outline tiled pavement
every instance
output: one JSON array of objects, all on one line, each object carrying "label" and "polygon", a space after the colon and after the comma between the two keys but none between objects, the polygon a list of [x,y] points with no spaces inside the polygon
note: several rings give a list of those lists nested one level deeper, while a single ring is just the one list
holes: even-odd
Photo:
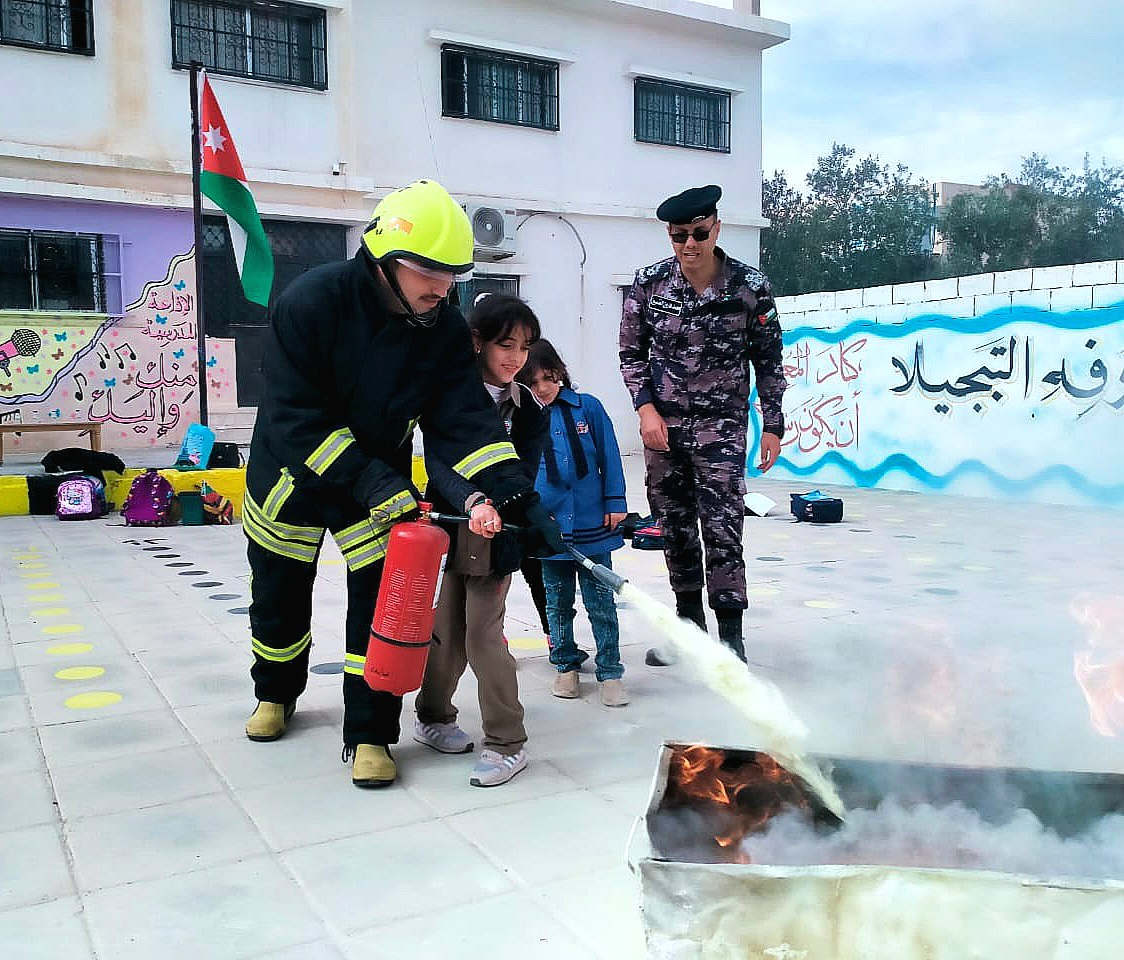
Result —
[{"label": "tiled pavement", "polygon": [[[314,673],[288,736],[273,745],[248,743],[241,730],[253,700],[248,677],[247,573],[240,528],[175,528],[138,533],[110,521],[63,524],[48,518],[0,519],[0,585],[5,623],[0,662],[0,954],[6,960],[65,960],[413,958],[636,958],[644,955],[636,889],[624,851],[635,816],[643,811],[662,739],[755,744],[754,732],[680,670],[643,667],[650,631],[633,610],[622,609],[622,647],[633,704],[620,711],[601,707],[588,674],[580,702],[550,697],[551,670],[525,587],[513,589],[508,633],[519,661],[532,764],[510,784],[488,791],[467,785],[471,757],[442,757],[406,739],[398,749],[401,782],[387,791],[356,791],[339,759],[339,674]],[[784,513],[791,481],[761,481],[752,485],[782,504],[769,518],[746,520],[752,598],[747,645],[757,670],[780,685],[811,728],[816,752],[1124,772],[1124,741],[1095,734],[1072,665],[1100,622],[1100,651],[1124,632],[1124,513],[846,489],[847,520],[833,528],[794,524]],[[318,586],[312,662],[328,670],[342,659],[343,561],[327,552]],[[661,555],[625,549],[616,555],[618,570],[658,597],[668,596]],[[459,697],[465,728],[479,732],[472,676]],[[642,505],[641,463],[627,458],[632,504]],[[579,613],[579,634],[589,646],[588,628]]]}]

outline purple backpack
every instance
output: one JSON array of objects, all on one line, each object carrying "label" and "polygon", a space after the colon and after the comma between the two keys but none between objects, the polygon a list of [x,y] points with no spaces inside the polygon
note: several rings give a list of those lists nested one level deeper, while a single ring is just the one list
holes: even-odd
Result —
[{"label": "purple backpack", "polygon": [[164,526],[176,524],[176,519],[173,512],[173,506],[176,502],[174,490],[170,482],[159,473],[156,468],[148,468],[145,473],[134,478],[131,484],[121,512],[126,526]]},{"label": "purple backpack", "polygon": [[59,520],[74,520],[97,519],[105,515],[108,511],[103,482],[91,476],[79,476],[64,481],[57,487],[56,515]]}]

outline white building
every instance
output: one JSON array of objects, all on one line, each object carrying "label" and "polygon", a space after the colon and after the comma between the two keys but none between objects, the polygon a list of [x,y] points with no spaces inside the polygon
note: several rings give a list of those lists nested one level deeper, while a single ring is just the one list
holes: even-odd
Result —
[{"label": "white building", "polygon": [[[198,412],[190,171],[188,61],[204,60],[274,245],[280,285],[313,263],[350,255],[378,197],[414,178],[433,175],[472,209],[497,210],[498,233],[482,233],[477,283],[505,279],[532,303],[583,388],[600,395],[620,424],[632,417],[615,358],[622,289],[637,267],[671,253],[653,209],[667,195],[703,182],[722,184],[723,245],[741,259],[756,262],[761,225],[761,51],[788,38],[788,25],[759,17],[759,0],[735,0],[730,10],[687,0],[488,0],[325,0],[317,5],[244,0],[0,0],[0,88],[9,92],[0,116],[0,340],[18,329],[38,331],[41,347],[14,359],[7,383],[0,372],[0,415],[29,422],[101,420],[108,429],[107,448],[175,442]],[[213,425],[238,423],[233,411],[253,403],[262,315],[239,299],[220,221],[208,219],[201,258],[208,342],[206,378]],[[639,445],[631,431],[621,430],[625,449]]]}]

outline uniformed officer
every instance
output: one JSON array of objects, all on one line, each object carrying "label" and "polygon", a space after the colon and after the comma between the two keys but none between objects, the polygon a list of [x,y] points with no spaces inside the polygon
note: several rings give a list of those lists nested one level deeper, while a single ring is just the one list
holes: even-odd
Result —
[{"label": "uniformed officer", "polygon": [[[728,256],[717,244],[721,224],[716,211],[722,188],[712,185],[688,189],[664,201],[655,213],[666,225],[674,256],[639,270],[624,303],[620,337],[620,369],[637,411],[646,461],[649,505],[663,525],[666,560],[678,615],[705,629],[703,586],[718,623],[720,639],[745,660],[742,619],[747,602],[742,540],[751,364],[755,375],[763,425],[758,470],[767,471],[776,462],[784,429],[782,397],[786,385],[782,365],[782,335],[766,275]],[[649,665],[666,665],[666,654],[648,650]]]},{"label": "uniformed officer", "polygon": [[315,268],[292,283],[272,306],[263,360],[263,388],[250,451],[243,515],[251,573],[252,674],[258,705],[245,728],[251,741],[272,741],[282,736],[306,683],[311,643],[312,598],[318,556],[326,531],[332,534],[347,566],[343,733],[345,761],[354,758],[352,781],[359,787],[387,786],[397,777],[389,746],[398,741],[401,697],[369,689],[363,677],[365,653],[391,525],[415,511],[420,496],[410,483],[413,430],[420,423],[427,453],[493,499],[471,507],[472,525],[500,519],[491,506],[533,528],[532,539],[547,555],[562,549],[560,530],[543,508],[476,369],[471,338],[461,313],[447,301],[454,278],[472,268],[473,234],[465,212],[438,183],[422,180],[390,194],[378,204],[354,259]]}]

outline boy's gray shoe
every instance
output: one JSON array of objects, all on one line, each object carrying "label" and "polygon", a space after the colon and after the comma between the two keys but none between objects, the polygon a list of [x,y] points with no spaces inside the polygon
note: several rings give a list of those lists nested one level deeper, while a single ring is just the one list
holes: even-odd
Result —
[{"label": "boy's gray shoe", "polygon": [[414,740],[445,754],[460,754],[472,751],[474,747],[474,743],[467,733],[460,728],[456,723],[426,723],[416,720],[414,730]]},{"label": "boy's gray shoe", "polygon": [[481,753],[471,773],[470,784],[479,787],[490,787],[506,783],[527,766],[527,758],[525,750],[521,749],[515,755],[504,755],[492,750],[485,749]]},{"label": "boy's gray shoe", "polygon": [[553,696],[566,699],[571,699],[579,697],[579,673],[577,669],[555,674],[551,691]]}]

